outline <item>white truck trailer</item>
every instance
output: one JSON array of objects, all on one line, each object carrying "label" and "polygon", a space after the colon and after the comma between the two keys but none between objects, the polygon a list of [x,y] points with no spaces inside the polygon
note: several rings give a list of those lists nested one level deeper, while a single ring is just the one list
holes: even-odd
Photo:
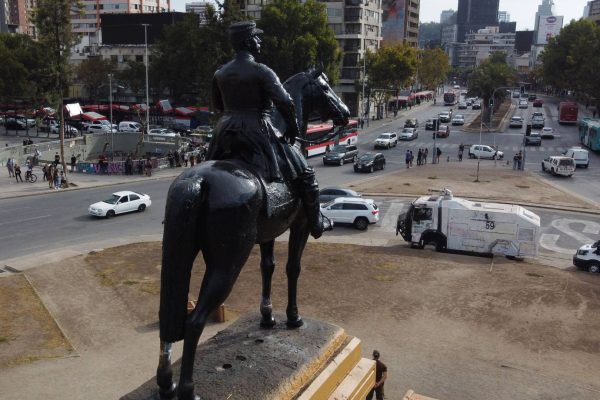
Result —
[{"label": "white truck trailer", "polygon": [[452,192],[446,188],[431,195],[418,198],[412,203],[407,212],[398,216],[396,234],[400,233],[404,239],[414,247],[422,248],[426,245],[434,245],[437,251],[449,250],[485,254],[499,254],[511,257],[537,256],[540,227],[540,219],[538,215],[518,205],[514,205],[479,202],[453,197]]}]

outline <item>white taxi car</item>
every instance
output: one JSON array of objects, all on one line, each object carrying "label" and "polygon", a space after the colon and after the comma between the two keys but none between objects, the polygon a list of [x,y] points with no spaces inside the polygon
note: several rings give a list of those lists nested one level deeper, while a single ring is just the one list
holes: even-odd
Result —
[{"label": "white taxi car", "polygon": [[113,193],[108,199],[90,205],[88,209],[88,213],[93,216],[110,218],[118,214],[138,211],[141,212],[145,211],[151,204],[151,198],[146,194],[141,194],[130,191],[121,191]]}]

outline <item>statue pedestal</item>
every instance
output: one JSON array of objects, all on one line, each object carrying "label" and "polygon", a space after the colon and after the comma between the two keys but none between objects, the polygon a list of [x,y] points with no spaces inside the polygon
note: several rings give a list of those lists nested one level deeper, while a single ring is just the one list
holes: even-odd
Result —
[{"label": "statue pedestal", "polygon": [[[273,329],[260,329],[259,324],[260,316],[253,314],[240,317],[237,321],[198,347],[194,369],[195,392],[202,400],[221,399],[302,399],[363,399],[375,382],[375,361],[361,358],[360,340],[349,336],[340,327],[317,320],[305,319],[303,327],[293,330],[285,328],[285,315],[274,315],[280,323]],[[153,377],[136,389],[120,399],[124,400],[149,400],[158,398],[155,378]],[[175,383],[179,376],[180,360],[173,365]]]}]

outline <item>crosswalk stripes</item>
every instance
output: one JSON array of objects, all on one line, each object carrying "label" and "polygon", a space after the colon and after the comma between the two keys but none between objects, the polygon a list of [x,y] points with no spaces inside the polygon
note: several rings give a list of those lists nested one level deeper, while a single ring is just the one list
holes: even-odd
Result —
[{"label": "crosswalk stripes", "polygon": [[407,207],[407,203],[391,202],[390,205],[386,211],[384,216],[381,215],[381,207],[380,210],[380,220],[378,226],[381,230],[391,231],[395,230],[397,220],[397,216],[403,212]]}]

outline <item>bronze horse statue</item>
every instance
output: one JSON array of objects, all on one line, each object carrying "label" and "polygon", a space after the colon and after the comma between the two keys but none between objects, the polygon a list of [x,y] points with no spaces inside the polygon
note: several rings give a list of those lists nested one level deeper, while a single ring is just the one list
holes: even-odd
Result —
[{"label": "bronze horse statue", "polygon": [[[197,345],[209,315],[226,300],[254,245],[258,243],[261,251],[262,299],[260,305],[261,327],[274,327],[275,321],[272,315],[271,282],[274,266],[274,239],[290,228],[288,258],[286,269],[288,284],[287,325],[291,328],[300,327],[303,323],[297,308],[297,283],[301,268],[301,259],[309,234],[309,229],[303,208],[291,182],[274,182],[266,184],[253,171],[249,165],[237,160],[219,160],[206,162],[189,169],[176,178],[169,188],[166,205],[164,226],[160,305],[160,328],[161,350],[157,372],[157,382],[161,398],[173,398],[177,392],[179,400],[194,399],[193,367]],[[317,112],[322,120],[332,120],[336,126],[348,124],[349,110],[333,91],[321,70],[312,69],[294,75],[285,82],[284,86],[294,100],[300,132],[305,137],[309,115]],[[201,250],[206,265],[206,269],[195,308],[188,315],[187,308],[191,270],[195,259]],[[173,381],[171,362],[171,343],[183,339],[184,344],[178,388]],[[281,118],[275,109],[271,119],[280,132],[286,131]]]}]

